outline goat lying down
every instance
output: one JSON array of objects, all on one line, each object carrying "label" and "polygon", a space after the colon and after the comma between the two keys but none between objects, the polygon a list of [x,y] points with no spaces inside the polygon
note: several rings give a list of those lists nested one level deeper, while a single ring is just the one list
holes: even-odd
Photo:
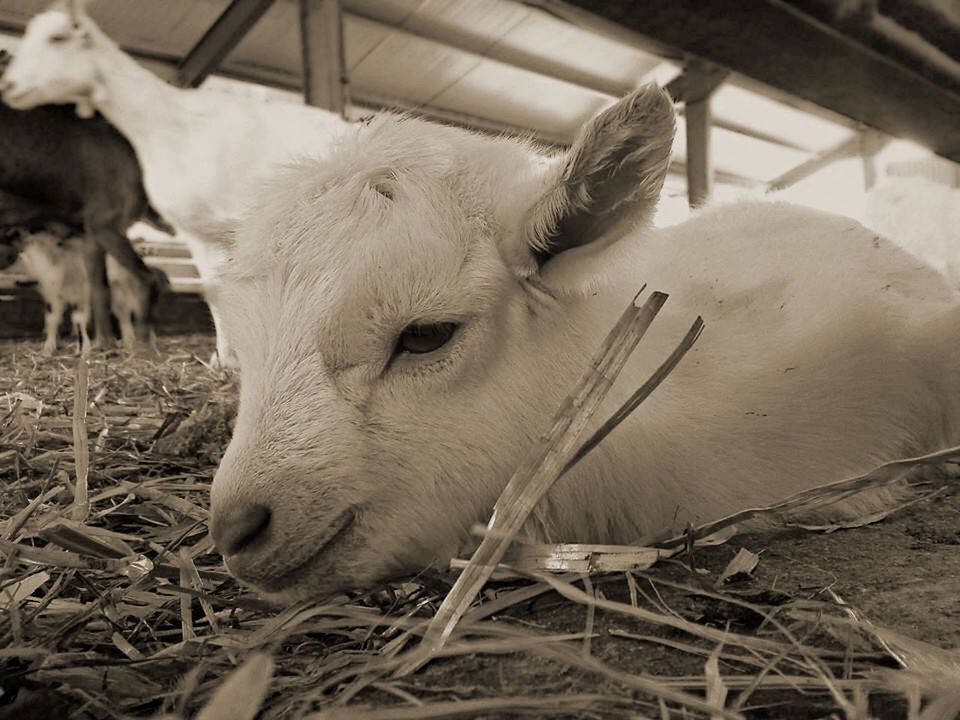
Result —
[{"label": "goat lying down", "polygon": [[[69,310],[74,331],[79,337],[82,352],[89,348],[90,342],[87,326],[91,316],[90,283],[85,261],[86,239],[66,226],[51,222],[46,229],[33,232],[8,230],[4,232],[6,242],[2,243],[6,262],[0,262],[0,269],[11,262],[10,249],[17,251],[28,273],[36,280],[45,303],[43,352],[50,355],[56,350],[60,325],[65,311]],[[110,309],[118,321],[125,348],[133,350],[138,339],[137,327],[146,323],[152,304],[139,279],[111,256],[106,257],[106,273],[110,290]]]},{"label": "goat lying down", "polygon": [[865,223],[910,253],[922,259],[941,272],[956,286],[960,287],[960,198],[960,188],[951,188],[926,178],[895,178],[871,190],[867,195]]},{"label": "goat lying down", "polygon": [[[656,230],[648,226],[666,174],[674,128],[674,109],[665,93],[651,85],[624,99],[586,125],[568,156],[547,161],[525,144],[387,114],[354,131],[323,161],[305,160],[262,192],[261,204],[242,228],[222,289],[227,333],[236,339],[243,382],[235,431],[212,488],[212,534],[232,573],[278,600],[313,597],[447,561],[488,513],[513,470],[550,419],[619,314],[643,282],[671,296],[595,419],[598,425],[665,359],[699,313],[707,324],[700,341],[644,406],[553,487],[526,534],[539,541],[628,543],[860,472],[889,459],[931,450],[960,440],[960,297],[941,275],[852,220],[785,204],[751,202],[710,210],[679,226]],[[862,510],[882,501],[877,497],[848,502],[843,511]]]}]

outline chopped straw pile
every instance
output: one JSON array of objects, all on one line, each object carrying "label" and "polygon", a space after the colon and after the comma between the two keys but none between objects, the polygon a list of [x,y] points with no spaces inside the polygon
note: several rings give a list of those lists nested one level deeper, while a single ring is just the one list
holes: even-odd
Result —
[{"label": "chopped straw pile", "polygon": [[[550,432],[516,472],[481,537],[473,561],[456,561],[460,574],[436,572],[321,602],[273,610],[228,576],[207,534],[208,486],[230,434],[238,387],[234,375],[206,366],[211,338],[165,338],[156,357],[131,357],[112,351],[81,360],[69,354],[42,358],[35,343],[0,344],[0,476],[5,490],[0,508],[2,676],[0,718],[194,718],[208,720],[267,718],[397,718],[612,717],[663,718],[814,717],[944,719],[960,714],[960,655],[869,622],[830,588],[779,589],[753,576],[762,556],[722,544],[736,533],[735,524],[757,514],[784,525],[792,512],[898,479],[913,466],[959,459],[958,449],[900,463],[688,532],[652,547],[533,546],[511,541],[552,482],[614,428],[616,416],[584,445],[576,438],[665,298],[655,293],[629,308]],[[699,320],[657,374],[617,416],[626,417],[681,358],[700,332]],[[924,486],[915,503],[928,503],[953,489]],[[803,537],[839,528],[792,529]],[[853,527],[884,519],[877,515],[849,525]]]}]

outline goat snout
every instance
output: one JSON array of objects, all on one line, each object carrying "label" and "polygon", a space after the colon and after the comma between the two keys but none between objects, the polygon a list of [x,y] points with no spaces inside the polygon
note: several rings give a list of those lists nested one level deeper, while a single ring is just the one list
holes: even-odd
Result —
[{"label": "goat snout", "polygon": [[272,513],[270,508],[262,504],[239,501],[216,510],[212,516],[211,525],[211,534],[218,551],[225,557],[237,555],[263,544],[267,537],[271,525]]},{"label": "goat snout", "polygon": [[0,78],[0,99],[8,106],[16,110],[25,110],[34,106],[33,100],[36,96],[36,92],[29,83],[18,82],[9,76],[9,71]]},{"label": "goat snout", "polygon": [[230,573],[243,582],[269,594],[284,593],[307,577],[327,577],[337,572],[338,551],[355,544],[357,510],[352,506],[325,507],[323,511],[311,513],[309,508],[286,506],[282,503],[248,496],[217,499],[215,495],[211,512],[210,533]]}]

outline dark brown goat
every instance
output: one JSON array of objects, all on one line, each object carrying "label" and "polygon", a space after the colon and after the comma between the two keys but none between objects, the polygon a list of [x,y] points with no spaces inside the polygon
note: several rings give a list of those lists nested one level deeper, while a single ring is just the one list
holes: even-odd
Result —
[{"label": "dark brown goat", "polygon": [[[152,306],[165,284],[165,278],[147,267],[133,248],[126,235],[128,227],[142,217],[162,226],[162,221],[149,206],[143,186],[140,166],[130,143],[103,118],[80,119],[71,106],[44,106],[26,111],[17,111],[0,102],[0,198],[0,227],[36,227],[52,221],[82,229],[86,242],[84,257],[90,284],[90,297],[96,342],[103,343],[112,336],[109,314],[109,292],[105,267],[106,251],[141,281]],[[146,339],[149,328],[144,320],[135,330],[139,339]],[[0,50],[0,73],[10,60],[10,55]]]}]

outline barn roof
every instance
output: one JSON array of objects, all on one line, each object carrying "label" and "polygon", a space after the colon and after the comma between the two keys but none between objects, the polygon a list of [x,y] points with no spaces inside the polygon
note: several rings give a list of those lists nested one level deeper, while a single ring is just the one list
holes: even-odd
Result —
[{"label": "barn roof", "polygon": [[[306,87],[312,102],[337,109],[335,99],[345,100],[344,113],[352,118],[382,107],[413,109],[435,119],[490,131],[521,131],[550,144],[567,145],[584,121],[628,91],[649,80],[667,85],[680,105],[673,171],[664,191],[658,223],[682,220],[699,183],[712,173],[716,192],[731,194],[792,186],[796,200],[855,215],[848,188],[862,185],[870,163],[892,134],[960,161],[960,0],[630,0],[155,0],[93,0],[90,12],[104,30],[142,63],[171,82],[274,99],[302,101]],[[167,271],[180,291],[200,289],[195,268],[181,243],[150,235],[144,226],[137,233],[151,238],[142,250]],[[916,145],[892,143],[883,150],[888,172],[933,175],[947,184],[960,185],[960,170],[951,163],[918,158]],[[49,0],[0,0],[0,47],[14,49],[28,19],[47,5]],[[863,159],[864,169],[834,162],[845,158]],[[706,114],[698,101],[710,96]]]},{"label": "barn roof", "polygon": [[[416,109],[436,118],[487,129],[528,131],[547,142],[566,145],[583,122],[623,93],[650,79],[667,83],[696,57],[735,71],[713,95],[711,145],[719,181],[759,186],[856,141],[863,126],[914,138],[953,159],[960,159],[960,66],[956,62],[960,24],[955,0],[885,0],[879,13],[865,10],[867,4],[834,0],[772,0],[684,0],[648,3],[534,0],[343,0],[343,68],[348,84],[351,113],[384,106]],[[90,11],[104,30],[158,73],[189,84],[215,69],[224,75],[298,93],[305,83],[300,41],[302,2],[290,0],[96,0]],[[0,32],[17,36],[30,16],[46,7],[46,0],[0,0]],[[807,66],[790,69],[803,49],[786,37],[802,31],[809,50],[818,50],[819,74],[811,78]],[[886,83],[900,95],[872,98],[862,78]],[[844,52],[847,64],[824,73],[827,51]],[[890,41],[891,26],[909,34],[914,44]],[[676,155],[682,165],[686,152],[681,125]],[[330,0],[308,0],[307,7],[317,7]],[[907,80],[916,86],[906,94],[901,87]],[[948,124],[939,116],[953,111]]]}]

